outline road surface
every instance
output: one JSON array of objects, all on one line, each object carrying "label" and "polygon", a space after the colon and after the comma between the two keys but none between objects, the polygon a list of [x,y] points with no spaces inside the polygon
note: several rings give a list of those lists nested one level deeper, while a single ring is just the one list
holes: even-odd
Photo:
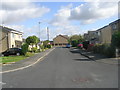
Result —
[{"label": "road surface", "polygon": [[76,49],[62,48],[58,48],[60,47],[56,48],[50,53],[50,54],[45,57],[43,61],[39,62],[33,66],[19,71],[11,72],[2,74],[3,83],[5,83],[3,86],[3,88],[117,88],[118,86],[118,67],[117,65],[113,65],[96,62],[89,59],[79,54]]}]

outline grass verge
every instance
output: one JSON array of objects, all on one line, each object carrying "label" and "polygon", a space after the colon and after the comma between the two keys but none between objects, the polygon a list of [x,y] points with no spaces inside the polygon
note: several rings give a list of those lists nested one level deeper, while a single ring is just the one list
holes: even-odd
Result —
[{"label": "grass verge", "polygon": [[34,53],[31,54],[26,56],[8,56],[0,57],[0,63],[4,64],[9,63],[16,62],[22,60],[23,60],[34,55]]}]

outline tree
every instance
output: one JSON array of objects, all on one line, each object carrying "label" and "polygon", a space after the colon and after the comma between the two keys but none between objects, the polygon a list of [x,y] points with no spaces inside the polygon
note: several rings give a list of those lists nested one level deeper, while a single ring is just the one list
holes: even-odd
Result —
[{"label": "tree", "polygon": [[28,50],[28,44],[26,43],[21,46],[22,50],[22,52],[25,56]]},{"label": "tree", "polygon": [[115,32],[112,36],[112,45],[115,46],[115,47],[120,49],[120,32],[118,31],[119,32]]},{"label": "tree", "polygon": [[73,44],[71,45],[75,47],[78,45],[76,44],[80,44],[79,43],[84,41],[84,38],[80,35],[72,35],[71,37],[70,35],[69,43]]},{"label": "tree", "polygon": [[116,48],[115,51],[116,52],[115,55],[117,58],[119,55],[120,43],[120,32],[118,31],[116,32],[112,35],[112,39],[111,44],[112,48]]},{"label": "tree", "polygon": [[37,48],[37,43],[40,41],[38,37],[34,36],[30,36],[26,39],[26,43],[29,45],[32,45],[33,48],[33,45],[36,45]]},{"label": "tree", "polygon": [[44,48],[47,48],[48,43],[50,43],[50,41],[48,40],[44,41],[43,40],[43,44]]}]

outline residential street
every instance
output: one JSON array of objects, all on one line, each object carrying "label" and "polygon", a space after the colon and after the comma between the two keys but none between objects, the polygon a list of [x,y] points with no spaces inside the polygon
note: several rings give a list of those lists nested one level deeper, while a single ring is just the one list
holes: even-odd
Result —
[{"label": "residential street", "polygon": [[86,57],[82,56],[78,51],[79,50],[66,48],[57,47],[49,54],[40,62],[31,67],[29,67],[19,71],[11,72],[2,74],[3,83],[5,83],[3,86],[3,88],[118,88],[118,66],[116,65],[107,64],[103,63],[96,62],[91,60]]}]

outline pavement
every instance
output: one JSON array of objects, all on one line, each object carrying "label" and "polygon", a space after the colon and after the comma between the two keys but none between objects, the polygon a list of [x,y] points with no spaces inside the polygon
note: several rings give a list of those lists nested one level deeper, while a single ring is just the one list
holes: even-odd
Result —
[{"label": "pavement", "polygon": [[109,64],[113,64],[118,65],[119,63],[120,57],[116,58],[109,58],[105,56],[100,54],[96,54],[92,52],[89,52],[85,50],[79,50],[80,54],[85,56],[86,57],[87,57],[92,60],[98,62]]},{"label": "pavement", "polygon": [[[20,70],[13,72],[4,73],[2,74],[2,78],[3,88],[118,88],[118,66],[116,65],[107,64],[103,63],[96,62],[82,55],[76,49],[62,48],[58,48],[60,47],[56,48],[45,57],[44,57],[42,61],[37,63],[31,67]],[[39,54],[35,56],[39,58]]]},{"label": "pavement", "polygon": [[53,49],[48,49],[45,51],[40,53],[36,53],[34,56],[26,58],[26,59],[13,63],[7,64],[2,65],[2,72],[0,73],[4,72],[2,73],[6,72],[9,72],[18,70],[23,69],[29,67],[33,65],[37,62],[41,60],[38,59],[41,59],[49,52],[55,48],[51,48]]}]

